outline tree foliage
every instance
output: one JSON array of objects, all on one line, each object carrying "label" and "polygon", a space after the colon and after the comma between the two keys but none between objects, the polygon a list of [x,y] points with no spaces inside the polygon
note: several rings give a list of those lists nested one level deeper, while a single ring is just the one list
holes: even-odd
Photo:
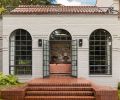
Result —
[{"label": "tree foliage", "polygon": [[6,9],[2,7],[0,9],[0,15],[6,11]]},{"label": "tree foliage", "polygon": [[50,0],[0,0],[0,7],[5,7],[6,8],[8,6],[12,6],[25,5],[47,5],[51,4]]},{"label": "tree foliage", "polygon": [[15,8],[16,6],[23,5],[49,5],[52,3],[50,1],[52,0],[0,0],[0,14],[1,14],[8,10],[8,12],[11,8]]},{"label": "tree foliage", "polygon": [[21,2],[21,4],[28,5],[42,5],[40,4],[45,5],[51,4],[50,0],[20,0]]},{"label": "tree foliage", "polygon": [[20,4],[20,0],[0,0],[0,5],[1,7],[5,7],[6,8],[8,6],[18,6]]}]

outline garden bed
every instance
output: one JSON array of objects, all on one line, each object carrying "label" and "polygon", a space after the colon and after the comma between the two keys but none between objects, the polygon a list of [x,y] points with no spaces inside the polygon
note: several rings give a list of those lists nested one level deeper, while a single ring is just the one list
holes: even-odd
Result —
[{"label": "garden bed", "polygon": [[1,97],[1,90],[8,89],[13,89],[19,87],[23,87],[27,84],[21,83],[20,84],[14,85],[0,85],[0,100],[2,100]]},{"label": "garden bed", "polygon": [[13,75],[5,75],[2,73],[0,73],[0,98],[1,96],[1,90],[8,89],[13,89],[19,87],[23,87],[27,84],[21,83],[19,82],[17,77]]}]

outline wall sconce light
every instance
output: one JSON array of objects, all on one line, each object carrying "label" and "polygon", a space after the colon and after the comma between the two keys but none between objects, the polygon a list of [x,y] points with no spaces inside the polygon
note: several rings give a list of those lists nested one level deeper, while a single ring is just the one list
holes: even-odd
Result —
[{"label": "wall sconce light", "polygon": [[79,39],[79,47],[82,47],[83,41],[83,39]]},{"label": "wall sconce light", "polygon": [[42,39],[39,39],[38,42],[38,46],[41,47],[42,47]]}]

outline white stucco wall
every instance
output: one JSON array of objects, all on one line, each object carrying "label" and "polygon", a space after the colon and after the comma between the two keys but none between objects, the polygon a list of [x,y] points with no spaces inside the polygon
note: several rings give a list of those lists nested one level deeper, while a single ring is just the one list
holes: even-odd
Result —
[{"label": "white stucco wall", "polygon": [[2,34],[2,17],[0,15],[0,37]]},{"label": "white stucco wall", "polygon": [[[78,77],[84,77],[93,81],[99,84],[107,85],[116,87],[119,80],[120,64],[119,65],[120,57],[120,21],[118,21],[118,19],[117,15],[72,15],[74,16],[66,15],[54,15],[47,15],[49,16],[41,15],[4,15],[3,18],[3,66],[4,66],[3,70],[5,74],[9,74],[9,37],[12,31],[16,30],[14,29],[19,29],[21,28],[26,30],[31,34],[32,38],[33,46],[32,51],[33,49],[33,73],[32,78],[39,77],[43,78],[42,59],[42,55],[43,57],[42,51],[42,47],[38,47],[38,39],[49,39],[49,35],[55,30],[61,28],[66,30],[71,33],[73,39],[83,39],[83,46],[78,48]],[[99,76],[93,76],[89,75],[89,37],[92,32],[97,29],[99,29],[100,28],[105,29],[111,33],[113,41],[113,46],[112,51],[113,49],[112,56],[112,75],[111,75],[105,76],[107,75]]]},{"label": "white stucco wall", "polygon": [[114,7],[114,10],[119,10],[119,0],[97,0],[96,6],[101,7]]},{"label": "white stucco wall", "polygon": [[113,5],[113,6],[115,10],[119,10],[119,3],[120,1],[118,0],[114,0]]},{"label": "white stucco wall", "polygon": [[0,72],[2,72],[2,16],[0,14]]},{"label": "white stucco wall", "polygon": [[95,4],[99,7],[111,7],[113,4],[114,0],[97,0],[97,4]]}]

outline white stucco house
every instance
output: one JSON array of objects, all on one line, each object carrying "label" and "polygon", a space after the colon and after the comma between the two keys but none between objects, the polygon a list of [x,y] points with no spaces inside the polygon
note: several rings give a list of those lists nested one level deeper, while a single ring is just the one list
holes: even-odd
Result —
[{"label": "white stucco house", "polygon": [[119,0],[97,0],[96,6],[44,6],[22,5],[18,7],[13,10],[8,14],[4,14],[0,20],[0,32],[1,36],[0,41],[2,41],[0,52],[1,59],[1,63],[0,70],[5,74],[13,74],[17,76],[21,81],[25,81],[34,78],[43,78],[48,77],[52,75],[69,75],[78,78],[83,77],[87,79],[93,80],[95,82],[99,84],[106,85],[114,87],[117,87],[118,83],[120,80],[120,63],[119,65],[120,59],[120,19],[118,18],[119,10]]}]

